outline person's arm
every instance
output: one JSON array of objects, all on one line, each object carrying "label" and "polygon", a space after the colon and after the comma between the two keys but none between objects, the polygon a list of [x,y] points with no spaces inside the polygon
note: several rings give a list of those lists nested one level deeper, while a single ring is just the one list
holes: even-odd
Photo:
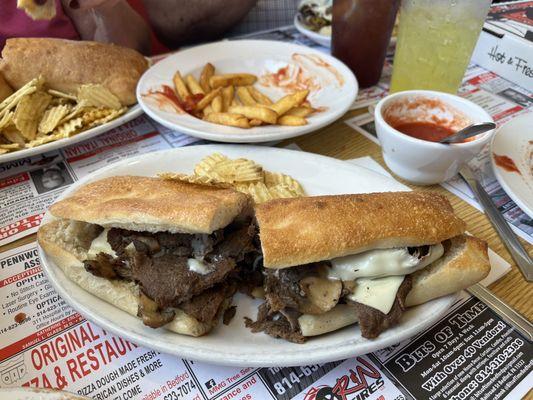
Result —
[{"label": "person's arm", "polygon": [[257,2],[256,0],[144,0],[145,7],[149,15],[150,23],[158,37],[166,46],[174,48],[190,42],[210,40],[215,38],[231,28],[243,18]]},{"label": "person's arm", "polygon": [[141,16],[130,6],[126,0],[61,0],[65,12],[72,20],[82,39],[103,42],[114,43],[123,46],[133,48],[144,54],[150,54],[150,30],[148,26]]}]

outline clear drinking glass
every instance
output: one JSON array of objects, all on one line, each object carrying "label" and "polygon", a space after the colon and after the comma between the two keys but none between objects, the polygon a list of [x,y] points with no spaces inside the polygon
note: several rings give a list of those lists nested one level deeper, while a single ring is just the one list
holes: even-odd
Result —
[{"label": "clear drinking glass", "polygon": [[490,6],[491,0],[402,0],[400,11],[399,29],[396,52],[394,59],[391,86],[391,92],[416,89],[434,90],[452,93],[456,93],[459,87]]}]

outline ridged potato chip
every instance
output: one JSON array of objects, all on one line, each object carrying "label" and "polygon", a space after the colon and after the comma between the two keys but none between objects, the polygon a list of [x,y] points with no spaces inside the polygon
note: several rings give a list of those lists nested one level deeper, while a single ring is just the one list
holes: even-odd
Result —
[{"label": "ridged potato chip", "polygon": [[277,198],[289,198],[300,197],[300,194],[297,193],[286,186],[282,184],[278,184],[278,185],[267,187],[269,192],[274,199]]},{"label": "ridged potato chip", "polygon": [[25,147],[27,148],[31,148],[44,144],[58,140],[64,138],[64,136],[60,133],[55,133],[57,134],[46,135],[33,140],[27,143],[26,143]]},{"label": "ridged potato chip", "polygon": [[230,160],[226,160],[218,163],[214,168],[214,172],[223,179],[224,182],[232,183],[243,182],[256,182],[263,181],[263,171],[261,166],[250,160],[239,158],[241,159]]},{"label": "ridged potato chip", "polygon": [[11,150],[15,150],[19,149],[23,146],[18,143],[12,143],[10,144],[0,144],[0,149],[11,151]]},{"label": "ridged potato chip", "polygon": [[198,175],[208,175],[210,171],[212,171],[216,165],[223,161],[229,160],[227,159],[229,158],[219,153],[214,153],[204,158],[195,166],[194,173]]},{"label": "ridged potato chip", "polygon": [[234,186],[237,190],[250,195],[257,204],[266,202],[273,199],[272,195],[266,186],[263,182],[256,182],[251,184],[247,185],[242,184]]},{"label": "ridged potato chip", "polygon": [[48,106],[52,98],[49,94],[42,92],[37,92],[24,96],[17,105],[14,116],[15,125],[23,136],[29,140],[33,140],[37,133],[37,128],[45,110]]},{"label": "ridged potato chip", "polygon": [[26,143],[26,139],[21,134],[19,130],[15,126],[11,124],[3,128],[2,131],[3,136],[8,140],[13,143],[17,143],[21,145],[22,147]]},{"label": "ridged potato chip", "polygon": [[47,92],[53,96],[57,97],[62,98],[76,102],[77,101],[77,97],[73,95],[59,91],[51,89],[50,88]]},{"label": "ridged potato chip", "polygon": [[0,129],[2,129],[14,121],[12,121],[14,114],[15,113],[11,111],[6,113],[5,113],[1,119],[0,117]]},{"label": "ridged potato chip", "polygon": [[71,107],[67,105],[60,105],[53,107],[46,110],[39,124],[38,129],[39,134],[46,134],[51,132],[58,126],[60,122],[70,111]]},{"label": "ridged potato chip", "polygon": [[[105,124],[105,123],[114,119],[126,112],[127,108],[123,106],[123,108],[117,110],[113,109],[97,109],[93,111],[91,117],[85,117],[86,113],[81,117],[84,118],[84,124],[86,127],[88,129],[96,126]],[[90,119],[94,119],[91,122]]]},{"label": "ridged potato chip", "polygon": [[299,196],[306,196],[305,192],[298,181],[287,175],[280,173],[272,172],[268,171],[264,171],[264,177],[265,183],[267,187],[284,186],[290,191],[295,193]]},{"label": "ridged potato chip", "polygon": [[54,130],[53,134],[57,134],[61,136],[59,137],[66,138],[72,136],[80,131],[80,129],[83,125],[83,117],[77,117],[79,118],[72,119],[60,125]]},{"label": "ridged potato chip", "polygon": [[223,187],[232,187],[231,185],[217,181],[216,179],[203,175],[196,175],[194,174],[190,175],[178,173],[164,172],[166,173],[159,173],[158,176],[159,177],[166,180],[175,180],[185,182],[210,186]]},{"label": "ridged potato chip", "polygon": [[103,107],[117,109],[117,110],[121,108],[121,104],[118,98],[102,85],[88,84],[86,85],[82,85],[78,90],[77,97],[78,101],[83,101],[88,105],[86,106]]}]

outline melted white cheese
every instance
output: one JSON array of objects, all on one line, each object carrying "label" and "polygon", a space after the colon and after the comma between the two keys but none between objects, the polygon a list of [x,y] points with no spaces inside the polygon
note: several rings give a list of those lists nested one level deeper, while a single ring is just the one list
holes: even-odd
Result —
[{"label": "melted white cheese", "polygon": [[189,258],[187,261],[187,265],[188,265],[190,271],[203,275],[205,275],[211,272],[211,270],[206,264],[199,260],[193,258]]},{"label": "melted white cheese", "polygon": [[336,258],[331,260],[332,267],[327,275],[331,279],[336,279],[346,281],[352,281],[358,278],[372,278],[410,274],[419,269],[423,268],[442,256],[444,252],[442,244],[430,246],[429,254],[420,259],[409,254],[406,248],[382,249],[372,250],[357,254],[343,257]]},{"label": "melted white cheese", "polygon": [[111,247],[107,239],[107,234],[110,229],[104,229],[100,235],[93,240],[89,249],[86,256],[90,259],[96,258],[97,254],[102,253],[108,254],[114,257],[117,256],[115,252]]},{"label": "melted white cheese", "polygon": [[367,305],[380,311],[387,315],[390,312],[396,297],[397,292],[405,277],[406,276],[391,276],[383,278],[373,279],[362,278],[357,280],[355,288],[351,294],[346,297],[353,301]]}]

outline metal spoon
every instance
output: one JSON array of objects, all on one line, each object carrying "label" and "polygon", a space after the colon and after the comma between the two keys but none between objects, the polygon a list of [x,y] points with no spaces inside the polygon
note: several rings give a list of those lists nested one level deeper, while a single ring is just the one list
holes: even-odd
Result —
[{"label": "metal spoon", "polygon": [[492,122],[488,122],[484,123],[478,123],[470,125],[462,129],[454,134],[446,137],[438,142],[440,143],[447,144],[463,142],[466,139],[480,134],[493,129],[496,127],[496,124]]}]

